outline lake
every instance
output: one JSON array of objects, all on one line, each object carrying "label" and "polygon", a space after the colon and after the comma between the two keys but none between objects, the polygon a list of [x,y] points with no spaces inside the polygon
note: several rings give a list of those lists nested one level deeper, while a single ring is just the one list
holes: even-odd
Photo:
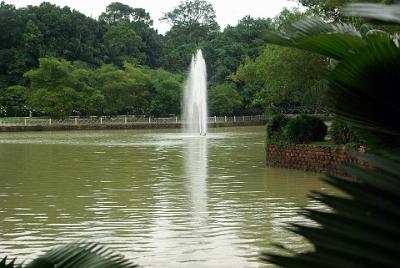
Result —
[{"label": "lake", "polygon": [[304,222],[304,218],[295,214],[303,207],[317,207],[321,206],[307,198],[311,190],[331,191],[320,179],[320,175],[306,172],[265,167],[265,127],[211,128],[207,137],[192,137],[181,134],[179,130],[119,130],[95,131],[0,133],[0,258],[5,255],[21,260],[34,258],[53,246],[82,239],[98,242],[118,251],[135,262],[145,267],[273,267],[259,262],[259,253],[263,250],[274,250],[269,243],[283,242],[293,249],[305,250],[309,247],[305,240],[283,229],[289,222]]}]

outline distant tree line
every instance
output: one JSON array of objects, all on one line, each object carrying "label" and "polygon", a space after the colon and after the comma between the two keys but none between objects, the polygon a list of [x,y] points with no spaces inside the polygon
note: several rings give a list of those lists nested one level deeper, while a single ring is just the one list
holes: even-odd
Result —
[{"label": "distant tree line", "polygon": [[304,4],[310,6],[310,11],[284,10],[275,18],[254,18],[247,16],[238,21],[237,26],[228,26],[221,31],[213,6],[203,0],[187,0],[165,14],[161,19],[171,24],[171,29],[163,36],[154,29],[152,19],[146,10],[115,2],[110,4],[98,19],[88,17],[78,11],[44,2],[38,6],[18,7],[0,2],[0,116],[25,116],[31,111],[36,115],[45,115],[59,117],[74,115],[150,114],[160,116],[180,113],[180,99],[185,76],[193,53],[198,48],[202,48],[207,62],[210,111],[211,115],[258,114],[266,111],[293,112],[325,112],[323,94],[326,84],[322,74],[329,64],[325,58],[299,50],[268,45],[263,38],[263,33],[272,30],[285,31],[290,24],[306,16],[310,16],[317,8],[304,0]]}]

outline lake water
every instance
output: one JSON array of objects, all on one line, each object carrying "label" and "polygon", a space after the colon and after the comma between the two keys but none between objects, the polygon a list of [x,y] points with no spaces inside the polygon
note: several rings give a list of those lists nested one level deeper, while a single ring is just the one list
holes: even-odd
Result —
[{"label": "lake water", "polygon": [[305,221],[295,213],[304,206],[319,207],[305,196],[312,190],[328,190],[315,174],[297,171],[265,167],[264,127],[213,128],[207,137],[190,137],[183,135],[177,130],[129,130],[52,132],[0,133],[0,258],[5,255],[23,260],[33,258],[55,245],[86,239],[111,247],[144,267],[271,267],[259,262],[259,251],[272,249],[270,242],[283,242],[292,248],[301,250],[309,247],[305,241],[283,229],[287,223]]}]

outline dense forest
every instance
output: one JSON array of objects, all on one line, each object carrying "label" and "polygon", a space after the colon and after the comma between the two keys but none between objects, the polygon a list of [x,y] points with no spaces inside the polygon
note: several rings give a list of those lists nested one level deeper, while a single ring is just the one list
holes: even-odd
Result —
[{"label": "dense forest", "polygon": [[203,0],[186,0],[172,10],[165,12],[161,20],[168,22],[172,28],[164,35],[160,35],[153,26],[153,19],[143,8],[130,6],[117,2],[111,3],[96,20],[68,7],[60,7],[44,1],[41,5],[18,8],[1,1],[0,9],[0,116],[27,116],[30,112],[36,116],[44,115],[53,117],[128,114],[164,116],[180,113],[180,102],[182,89],[192,53],[198,48],[203,49],[207,64],[209,87],[208,92],[211,115],[256,114],[267,112],[303,113],[317,113],[326,112],[323,94],[327,84],[322,75],[329,64],[326,58],[300,50],[268,45],[262,35],[267,31],[287,31],[289,25],[298,20],[316,13],[335,19],[339,16],[337,6],[331,7],[323,1],[301,0],[307,11],[283,10],[276,18],[254,18],[247,16],[238,21],[237,25],[221,29],[216,20],[216,14],[212,5]]}]

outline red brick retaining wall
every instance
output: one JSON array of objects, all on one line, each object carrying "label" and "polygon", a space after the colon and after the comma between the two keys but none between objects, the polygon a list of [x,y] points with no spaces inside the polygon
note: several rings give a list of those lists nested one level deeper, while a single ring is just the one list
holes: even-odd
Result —
[{"label": "red brick retaining wall", "polygon": [[[326,147],[309,145],[299,144],[281,146],[272,144],[266,146],[266,162],[268,166],[296,169],[339,175],[346,175],[346,173],[341,166],[342,163],[354,163],[363,165],[362,161],[355,158],[348,153],[344,145],[341,145],[337,147]],[[357,151],[364,153],[366,148],[360,147]]]}]

